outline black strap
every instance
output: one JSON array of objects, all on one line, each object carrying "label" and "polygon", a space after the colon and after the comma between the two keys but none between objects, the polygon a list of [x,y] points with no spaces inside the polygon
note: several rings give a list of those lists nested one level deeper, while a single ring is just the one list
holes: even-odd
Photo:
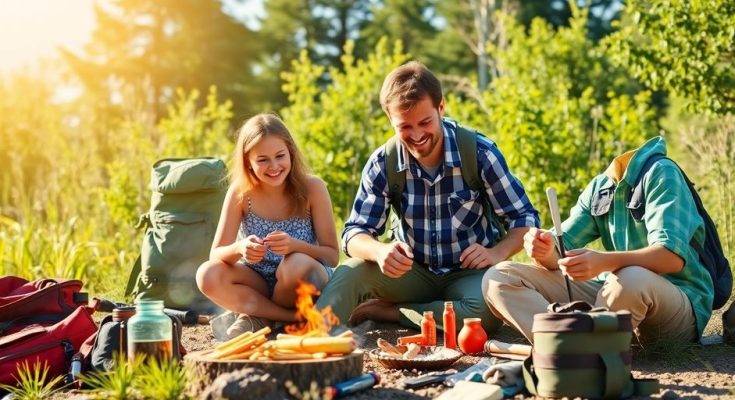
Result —
[{"label": "black strap", "polygon": [[656,162],[662,159],[669,159],[664,155],[659,153],[651,156],[645,161],[630,191],[626,207],[628,208],[631,215],[636,221],[642,221],[645,214],[645,195],[644,186],[642,182],[645,176]]},{"label": "black strap", "polygon": [[389,193],[389,201],[395,215],[400,217],[400,201],[406,182],[406,176],[405,171],[397,171],[398,163],[398,142],[396,136],[392,136],[388,141],[385,148],[386,158],[386,171]]}]

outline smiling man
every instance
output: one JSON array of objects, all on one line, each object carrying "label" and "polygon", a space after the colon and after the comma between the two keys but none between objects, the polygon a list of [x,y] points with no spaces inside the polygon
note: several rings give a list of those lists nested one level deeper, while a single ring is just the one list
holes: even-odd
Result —
[{"label": "smiling man", "polygon": [[[386,77],[380,93],[381,105],[396,133],[397,138],[383,145],[372,154],[363,170],[361,181],[351,214],[342,233],[343,250],[350,258],[337,268],[334,276],[323,292],[317,304],[318,309],[330,306],[342,322],[348,320],[354,324],[366,319],[400,322],[404,326],[417,328],[423,311],[433,311],[436,317],[442,313],[445,301],[453,301],[457,319],[480,317],[488,333],[501,324],[489,311],[482,296],[481,281],[484,271],[521,250],[524,232],[539,225],[538,213],[529,202],[522,185],[509,171],[504,158],[494,142],[481,135],[471,134],[476,142],[476,161],[463,160],[457,134],[462,128],[454,121],[443,118],[444,104],[440,82],[423,64],[413,61],[396,68]],[[377,239],[384,233],[391,206],[397,211],[399,219],[393,228],[393,241],[385,243]],[[474,168],[482,186],[479,190],[464,180],[464,168]],[[492,212],[510,229],[501,241],[500,234],[487,217]],[[396,183],[390,177],[399,174],[406,176],[402,192],[393,197],[389,188]],[[388,159],[391,148],[398,160],[392,163]],[[387,166],[396,164],[395,171],[389,172]],[[442,328],[441,318],[436,318],[438,327]]]}]

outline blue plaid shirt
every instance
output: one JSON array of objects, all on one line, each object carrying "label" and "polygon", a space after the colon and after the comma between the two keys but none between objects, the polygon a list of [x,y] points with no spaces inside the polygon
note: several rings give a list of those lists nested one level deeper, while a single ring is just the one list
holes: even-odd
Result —
[{"label": "blue plaid shirt", "polygon": [[[444,162],[440,164],[435,177],[424,171],[399,142],[397,171],[406,171],[406,185],[401,198],[402,220],[396,230],[396,239],[410,245],[413,250],[414,261],[428,267],[434,274],[443,275],[461,268],[459,258],[463,250],[473,243],[479,243],[486,247],[495,242],[498,233],[484,216],[480,193],[471,189],[462,179],[460,155],[455,137],[456,122],[443,118],[444,152]],[[498,216],[508,222],[510,228],[539,226],[538,214],[527,197],[520,181],[509,172],[505,159],[495,143],[480,134],[477,141],[477,153],[478,167],[490,202]],[[376,238],[384,233],[390,209],[385,157],[385,144],[370,156],[362,172],[361,182],[350,216],[346,222],[342,235],[343,251],[348,255],[347,244],[356,234],[367,233]]]}]

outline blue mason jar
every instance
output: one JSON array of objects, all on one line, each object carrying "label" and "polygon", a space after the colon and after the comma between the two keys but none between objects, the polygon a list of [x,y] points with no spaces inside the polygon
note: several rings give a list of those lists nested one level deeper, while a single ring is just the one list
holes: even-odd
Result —
[{"label": "blue mason jar", "polygon": [[173,355],[172,332],[172,324],[171,320],[164,312],[164,305],[163,301],[157,300],[141,300],[136,303],[136,314],[127,321],[127,340],[128,358],[131,362],[137,356],[145,356],[146,359],[154,359],[160,362],[162,359],[171,359]]}]

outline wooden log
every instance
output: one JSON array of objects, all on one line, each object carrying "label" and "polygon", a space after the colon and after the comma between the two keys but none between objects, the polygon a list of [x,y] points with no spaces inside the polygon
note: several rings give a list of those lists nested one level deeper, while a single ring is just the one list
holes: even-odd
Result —
[{"label": "wooden log", "polygon": [[486,342],[483,349],[490,355],[502,358],[506,358],[516,360],[523,360],[531,354],[532,347],[528,345],[507,343],[491,339]]},{"label": "wooden log", "polygon": [[213,360],[211,350],[189,352],[184,358],[184,363],[192,368],[196,378],[190,382],[191,386],[191,391],[195,396],[203,392],[219,375],[245,368],[256,368],[270,374],[283,386],[287,380],[292,381],[296,387],[303,391],[308,390],[313,381],[321,388],[355,377],[363,373],[363,352],[359,350],[343,356],[332,356],[320,359],[275,361],[271,360]]}]

